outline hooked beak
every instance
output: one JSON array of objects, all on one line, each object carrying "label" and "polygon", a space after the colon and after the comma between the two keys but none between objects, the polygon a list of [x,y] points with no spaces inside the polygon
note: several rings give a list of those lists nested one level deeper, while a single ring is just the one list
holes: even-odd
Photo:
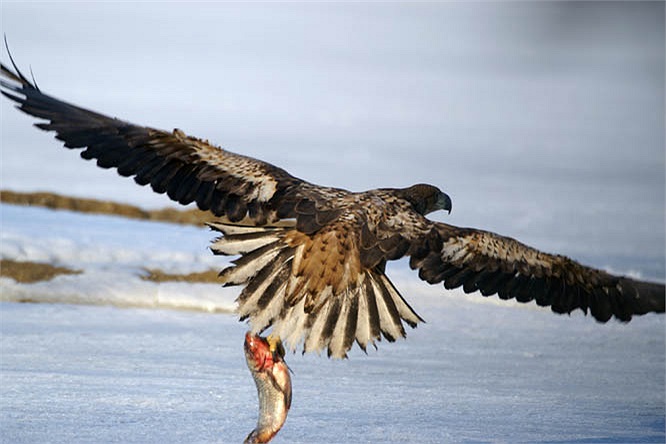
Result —
[{"label": "hooked beak", "polygon": [[440,193],[437,200],[436,207],[437,209],[446,210],[450,215],[452,208],[452,202],[450,198],[446,193],[442,192],[440,192]]}]

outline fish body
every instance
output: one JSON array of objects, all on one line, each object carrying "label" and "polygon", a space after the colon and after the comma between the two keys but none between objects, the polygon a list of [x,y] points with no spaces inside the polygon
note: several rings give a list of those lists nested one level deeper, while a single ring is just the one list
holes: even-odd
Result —
[{"label": "fish body", "polygon": [[268,340],[248,331],[245,336],[244,350],[247,364],[256,385],[259,401],[259,415],[256,427],[245,439],[244,443],[267,443],[278,433],[285,421],[291,404],[292,393],[291,380],[288,367],[283,359],[284,351],[279,342],[271,344]]}]

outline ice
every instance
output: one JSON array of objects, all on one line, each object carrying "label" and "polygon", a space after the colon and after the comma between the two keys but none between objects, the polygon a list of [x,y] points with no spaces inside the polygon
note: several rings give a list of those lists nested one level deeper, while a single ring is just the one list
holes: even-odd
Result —
[{"label": "ice", "polygon": [[[287,362],[293,371],[294,401],[287,421],[275,443],[444,442],[664,442],[664,317],[646,316],[625,325],[614,322],[603,326],[584,316],[560,317],[541,310],[525,310],[482,304],[453,303],[453,299],[420,302],[414,294],[416,309],[426,316],[428,323],[408,333],[408,339],[394,344],[380,343],[378,350],[370,350],[367,357],[356,348],[347,361],[333,361],[317,356],[287,355]],[[126,443],[199,442],[240,442],[255,424],[257,410],[255,388],[242,356],[244,326],[232,315],[55,304],[2,304],[2,378],[0,392],[3,442],[122,442]]]},{"label": "ice", "polygon": [[61,275],[50,281],[31,284],[19,284],[8,278],[0,279],[1,298],[5,301],[55,302],[201,310],[206,311],[234,311],[237,290],[225,289],[216,284],[154,283],[140,278],[146,275],[145,268],[159,268],[167,272],[184,273],[209,269],[221,269],[228,265],[228,259],[214,256],[207,250],[208,242],[216,236],[209,229],[150,222],[127,220],[120,217],[77,214],[72,212],[1,205],[2,223],[0,257],[22,261],[46,262],[85,271],[78,275]]},{"label": "ice", "polygon": [[207,250],[210,241],[217,235],[205,227],[179,226],[176,230],[172,224],[128,219],[104,215],[79,214],[74,212],[0,204],[0,217],[2,222],[0,254],[4,257],[11,257],[17,260],[52,262],[56,264],[97,268],[122,265],[137,267],[174,267],[182,272],[201,271],[209,267],[223,267],[226,262],[212,256]]},{"label": "ice", "polygon": [[[241,442],[257,421],[257,395],[241,351],[246,326],[233,314],[212,312],[233,310],[237,289],[212,284],[156,283],[141,280],[143,267],[161,267],[178,272],[224,266],[228,259],[214,256],[205,248],[214,234],[206,229],[40,209],[1,205],[2,227],[1,257],[19,260],[42,260],[84,269],[84,274],[61,276],[47,282],[23,285],[1,278],[0,329],[0,441],[10,443],[165,443]],[[294,402],[286,423],[275,443],[446,442],[557,442],[664,442],[665,317],[647,314],[626,324],[613,321],[602,325],[578,312],[561,317],[535,305],[502,301],[426,285],[400,262],[390,267],[388,273],[411,305],[427,322],[396,343],[381,342],[366,355],[355,347],[346,361],[331,361],[324,356],[289,354],[286,361],[293,371]],[[621,270],[631,269],[633,263],[625,263]],[[22,300],[50,303],[13,303]]]}]

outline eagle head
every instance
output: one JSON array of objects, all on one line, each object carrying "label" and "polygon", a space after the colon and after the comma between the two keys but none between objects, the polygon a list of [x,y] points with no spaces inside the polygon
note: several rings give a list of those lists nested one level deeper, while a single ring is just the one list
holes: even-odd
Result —
[{"label": "eagle head", "polygon": [[417,184],[407,188],[397,190],[400,197],[410,202],[415,210],[421,215],[425,215],[438,210],[447,210],[450,214],[452,207],[452,202],[449,196],[434,186],[426,184]]}]

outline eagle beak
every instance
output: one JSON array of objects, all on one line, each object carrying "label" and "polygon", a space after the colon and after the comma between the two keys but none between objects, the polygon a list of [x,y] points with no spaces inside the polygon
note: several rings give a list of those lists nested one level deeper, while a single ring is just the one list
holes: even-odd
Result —
[{"label": "eagle beak", "polygon": [[452,202],[450,198],[446,193],[440,192],[437,202],[437,209],[439,209],[446,210],[450,215],[452,208]]}]

